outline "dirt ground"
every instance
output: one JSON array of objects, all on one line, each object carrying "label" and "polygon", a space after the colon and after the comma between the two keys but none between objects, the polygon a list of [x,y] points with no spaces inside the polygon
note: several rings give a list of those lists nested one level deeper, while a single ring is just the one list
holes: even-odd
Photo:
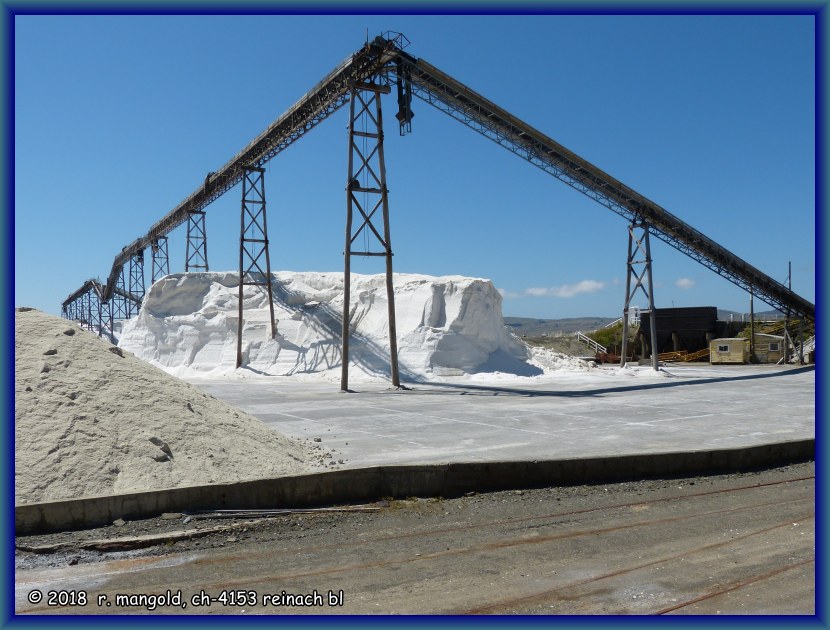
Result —
[{"label": "dirt ground", "polygon": [[443,498],[388,500],[362,506],[341,506],[342,511],[300,511],[267,517],[172,514],[90,530],[16,538],[16,608],[18,612],[70,614],[624,614],[813,614],[815,610],[815,518],[814,463],[804,463],[755,472],[679,479],[644,480],[602,485],[541,488]]}]

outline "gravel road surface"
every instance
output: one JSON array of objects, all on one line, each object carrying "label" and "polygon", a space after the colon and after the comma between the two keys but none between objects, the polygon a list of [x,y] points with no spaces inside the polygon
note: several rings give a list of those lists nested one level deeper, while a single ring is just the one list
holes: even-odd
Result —
[{"label": "gravel road surface", "polygon": [[16,612],[43,614],[185,614],[238,615],[287,614],[693,614],[815,614],[815,470],[812,462],[754,472],[678,479],[643,480],[603,485],[542,488],[443,498],[414,498],[343,507],[342,511],[300,511],[265,517],[250,514],[214,516],[175,514],[96,529],[16,538]]}]

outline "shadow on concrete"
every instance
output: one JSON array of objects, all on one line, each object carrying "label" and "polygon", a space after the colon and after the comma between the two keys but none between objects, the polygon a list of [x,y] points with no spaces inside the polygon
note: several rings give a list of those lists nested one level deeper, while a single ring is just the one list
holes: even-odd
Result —
[{"label": "shadow on concrete", "polygon": [[445,390],[455,390],[456,395],[497,396],[501,395],[535,397],[591,397],[620,392],[657,389],[702,385],[725,382],[732,382],[783,377],[815,371],[815,365],[762,374],[741,375],[733,377],[717,377],[686,380],[671,380],[667,382],[627,385],[580,390],[536,390],[512,387],[430,382],[429,386],[443,391],[432,391],[421,389],[412,390],[420,394],[444,394],[453,392]]}]

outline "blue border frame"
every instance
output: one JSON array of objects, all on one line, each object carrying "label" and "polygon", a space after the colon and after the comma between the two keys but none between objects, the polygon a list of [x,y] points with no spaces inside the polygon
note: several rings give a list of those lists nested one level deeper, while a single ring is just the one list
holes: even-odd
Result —
[{"label": "blue border frame", "polygon": [[[505,4],[482,2],[409,2],[387,5],[382,2],[279,2],[246,0],[238,3],[223,0],[215,2],[118,1],[0,0],[0,30],[3,36],[3,142],[2,285],[0,296],[3,330],[3,395],[6,423],[2,448],[4,495],[0,535],[5,543],[4,558],[14,557],[14,428],[13,349],[14,227],[14,16],[19,15],[86,15],[309,14],[375,14],[382,12],[390,15],[537,14],[605,14],[628,15],[659,14],[812,15],[816,17],[816,241],[818,256],[816,303],[818,323],[824,323],[825,270],[830,256],[820,245],[827,240],[827,189],[824,177],[827,173],[827,32],[830,25],[830,0],[759,2],[682,1],[677,3],[574,0]],[[828,627],[826,595],[827,545],[821,533],[827,529],[825,490],[826,464],[823,458],[825,441],[825,402],[824,397],[825,371],[821,362],[816,364],[816,446],[816,615],[812,617],[724,617],[719,624]],[[361,617],[257,618],[187,616],[176,618],[177,623],[228,624],[249,623],[253,619],[272,624],[307,627],[322,623],[374,625],[391,623],[388,618]],[[718,624],[711,617],[674,617],[670,619],[573,617],[561,618],[509,617],[509,623],[543,624],[557,627],[615,623],[643,625],[647,623]],[[47,618],[14,616],[14,561],[3,564],[0,625],[40,626]],[[395,625],[502,625],[506,620],[498,618],[395,618]],[[113,624],[112,617],[82,616],[60,619],[62,624]],[[159,623],[159,617],[119,617],[117,623]],[[821,337],[818,354],[823,361],[827,346]]]},{"label": "blue border frame", "polygon": [[[816,328],[826,325],[824,302],[828,254],[820,245],[826,242],[828,199],[825,177],[827,173],[827,95],[828,47],[826,38],[830,24],[830,3],[823,3],[816,15],[816,44],[815,59],[816,75],[815,98],[816,122],[816,151],[815,180],[816,206],[816,251],[818,255],[816,298]],[[816,566],[816,619],[826,627],[828,623],[828,605],[825,597],[827,590],[827,551],[826,538],[820,534],[827,531],[827,506],[826,495],[827,463],[824,458],[826,439],[826,426],[824,422],[826,415],[826,371],[820,358],[816,366]],[[819,339],[817,355],[826,356],[826,342],[823,336]]]}]

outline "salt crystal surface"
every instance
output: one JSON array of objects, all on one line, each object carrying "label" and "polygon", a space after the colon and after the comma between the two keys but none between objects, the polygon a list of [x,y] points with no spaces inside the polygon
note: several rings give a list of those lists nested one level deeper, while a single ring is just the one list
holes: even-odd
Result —
[{"label": "salt crystal surface", "polygon": [[[158,280],[148,291],[139,315],[123,325],[118,346],[178,377],[266,375],[315,377],[335,380],[340,373],[343,300],[343,274],[339,272],[281,272],[273,273],[274,304],[278,333],[271,339],[267,293],[263,287],[245,286],[243,294],[242,369],[236,370],[238,315],[238,276],[235,272],[177,273]],[[486,374],[532,377],[556,370],[586,370],[586,364],[572,357],[532,349],[504,328],[501,296],[489,280],[456,276],[437,277],[412,274],[394,274],[394,285],[400,373],[404,381]],[[384,275],[353,275],[349,308],[350,332],[350,374],[372,378],[387,378],[390,373],[387,299]]]}]

